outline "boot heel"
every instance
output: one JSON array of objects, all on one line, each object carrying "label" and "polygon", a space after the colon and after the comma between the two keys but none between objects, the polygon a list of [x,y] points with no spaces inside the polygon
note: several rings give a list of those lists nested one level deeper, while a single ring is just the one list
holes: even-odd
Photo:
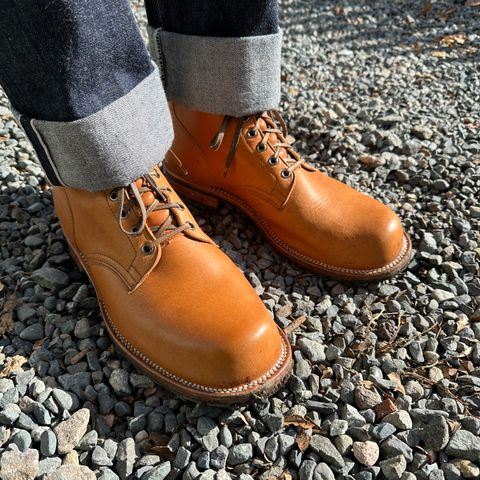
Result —
[{"label": "boot heel", "polygon": [[166,176],[177,193],[181,196],[183,196],[195,202],[209,207],[215,209],[217,209],[219,205],[219,201],[218,199],[203,192],[193,189],[192,188],[174,180],[170,176]]}]

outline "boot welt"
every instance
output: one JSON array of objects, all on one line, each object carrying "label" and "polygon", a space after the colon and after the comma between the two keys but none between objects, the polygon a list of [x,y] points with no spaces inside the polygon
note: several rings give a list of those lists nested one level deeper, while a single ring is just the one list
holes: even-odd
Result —
[{"label": "boot welt", "polygon": [[376,280],[385,280],[393,277],[405,269],[410,262],[412,251],[412,246],[410,238],[404,231],[403,245],[399,255],[390,263],[381,267],[370,269],[354,269],[334,266],[311,258],[289,246],[272,231],[267,221],[259,215],[247,204],[237,197],[221,189],[213,188],[203,188],[189,184],[169,172],[164,167],[164,172],[170,183],[179,194],[195,202],[213,208],[217,208],[220,200],[229,203],[243,211],[255,224],[263,234],[269,244],[295,263],[324,277],[345,281],[356,282],[366,282]]},{"label": "boot welt", "polygon": [[[199,385],[177,376],[158,365],[147,357],[131,344],[118,330],[110,317],[103,301],[99,298],[100,310],[108,332],[111,339],[116,348],[131,364],[154,380],[159,385],[175,393],[181,398],[197,402],[203,402],[214,405],[239,405],[270,396],[286,383],[292,371],[292,354],[290,344],[284,332],[279,328],[281,343],[281,354],[276,364],[267,372],[259,378],[251,380],[246,383],[229,387],[215,387]],[[86,273],[94,287],[94,283],[80,255],[70,246],[71,255],[79,270]]]}]

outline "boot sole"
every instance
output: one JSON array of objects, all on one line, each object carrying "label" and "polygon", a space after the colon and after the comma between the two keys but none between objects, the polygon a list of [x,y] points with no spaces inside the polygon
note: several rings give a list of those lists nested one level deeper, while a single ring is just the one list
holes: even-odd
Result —
[{"label": "boot sole", "polygon": [[[207,403],[213,405],[233,406],[247,403],[270,396],[286,383],[291,374],[292,368],[292,354],[290,344],[284,332],[278,328],[282,344],[282,351],[278,361],[271,370],[258,379],[249,382],[244,384],[226,388],[220,388],[198,385],[181,378],[167,371],[148,358],[132,345],[118,330],[110,317],[103,301],[97,297],[104,322],[108,333],[116,349],[133,365],[140,371],[146,374],[161,386],[171,391],[181,398],[190,401]],[[74,248],[69,245],[72,258],[80,271],[85,272],[94,287],[95,285],[81,257]]]},{"label": "boot sole", "polygon": [[358,282],[378,281],[392,278],[407,268],[411,258],[412,246],[410,238],[405,231],[402,248],[397,258],[385,266],[372,269],[352,269],[332,266],[309,257],[297,251],[285,243],[271,230],[267,221],[240,199],[220,189],[212,188],[206,189],[188,184],[163,168],[164,174],[178,194],[202,205],[217,209],[221,201],[228,203],[239,209],[250,218],[263,234],[268,243],[277,250],[295,263],[324,277],[345,281]]}]

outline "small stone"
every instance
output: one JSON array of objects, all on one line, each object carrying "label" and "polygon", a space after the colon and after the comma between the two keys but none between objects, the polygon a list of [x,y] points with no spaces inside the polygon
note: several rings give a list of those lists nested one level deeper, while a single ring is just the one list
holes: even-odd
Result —
[{"label": "small stone", "polygon": [[58,445],[58,453],[63,454],[67,453],[77,446],[78,443],[87,430],[88,424],[90,417],[89,409],[83,408],[74,413],[70,418],[57,425],[54,430],[57,437]]},{"label": "small stone", "polygon": [[353,453],[356,459],[362,464],[366,466],[373,466],[377,461],[379,457],[379,448],[377,443],[370,441],[363,442],[353,442]]},{"label": "small stone", "polygon": [[173,462],[173,467],[177,468],[180,470],[186,468],[190,460],[191,452],[184,447],[182,446],[177,450],[176,454],[175,459]]},{"label": "small stone", "polygon": [[345,420],[333,420],[331,424],[330,425],[330,436],[332,437],[342,435],[346,433],[348,429],[348,422]]},{"label": "small stone", "polygon": [[357,385],[355,389],[355,403],[361,410],[365,410],[374,407],[382,402],[382,398],[378,392],[374,389],[368,389],[362,385]]},{"label": "small stone", "polygon": [[387,479],[392,480],[401,480],[402,476],[406,469],[407,464],[406,459],[401,455],[400,455],[384,460],[379,463],[381,470]]},{"label": "small stone", "polygon": [[226,467],[227,460],[229,452],[228,447],[221,445],[211,452],[210,457],[210,466],[216,470],[220,470]]},{"label": "small stone", "polygon": [[41,476],[44,475],[55,472],[61,465],[61,459],[57,457],[52,457],[54,458],[46,458],[40,461],[39,463],[39,467],[38,474],[37,478],[45,478]]},{"label": "small stone", "polygon": [[401,440],[395,436],[391,436],[380,445],[380,449],[382,456],[387,458],[395,456],[400,455],[405,458],[408,463],[413,460],[413,452],[411,447]]},{"label": "small stone", "polygon": [[98,434],[95,430],[91,430],[84,435],[78,443],[77,448],[80,450],[86,451],[93,450],[97,444],[98,438]]},{"label": "small stone", "polygon": [[455,295],[451,292],[446,290],[438,289],[434,289],[432,292],[432,298],[438,301],[440,304],[446,301],[451,300],[455,298]]},{"label": "small stone", "polygon": [[31,325],[22,330],[19,335],[21,339],[25,340],[32,341],[38,340],[44,337],[44,330],[42,324],[39,323],[35,323]]},{"label": "small stone", "polygon": [[310,445],[311,449],[317,453],[323,461],[332,466],[336,469],[342,469],[345,465],[344,460],[332,442],[326,437],[319,435],[313,435],[310,441]]},{"label": "small stone", "polygon": [[129,376],[127,371],[122,369],[117,369],[112,372],[109,378],[109,382],[116,394],[121,396],[125,395],[129,395],[133,392],[129,383]]},{"label": "small stone", "polygon": [[59,469],[52,473],[47,475],[45,479],[46,480],[96,480],[95,473],[86,466],[80,465],[62,465]]},{"label": "small stone", "polygon": [[29,449],[30,445],[31,447],[32,439],[30,435],[27,431],[23,430],[18,430],[11,438],[12,442],[16,445],[21,452],[25,452]]},{"label": "small stone", "polygon": [[97,465],[98,466],[109,466],[113,465],[113,463],[109,456],[105,450],[105,449],[97,445],[93,450],[92,453],[92,457],[91,457],[93,464]]},{"label": "small stone", "polygon": [[16,404],[12,403],[7,403],[4,408],[0,410],[0,423],[9,426],[13,425],[18,418],[21,412],[20,408]]},{"label": "small stone", "polygon": [[383,418],[383,422],[389,423],[396,427],[396,428],[404,430],[408,430],[412,428],[412,420],[410,416],[407,411],[403,410],[398,410],[400,411],[393,412],[387,415]]},{"label": "small stone", "polygon": [[165,479],[171,470],[171,463],[167,461],[155,467],[142,475],[141,480],[161,480]]},{"label": "small stone", "polygon": [[480,462],[480,438],[467,430],[457,430],[452,436],[445,450],[448,455],[457,458],[470,460],[473,462]]},{"label": "small stone", "polygon": [[377,425],[374,426],[372,430],[372,434],[376,439],[381,440],[379,441],[384,440],[393,434],[396,430],[394,426],[389,423],[382,422]]},{"label": "small stone", "polygon": [[325,348],[323,344],[307,338],[300,338],[297,343],[297,345],[305,356],[311,361],[315,363],[321,362],[325,361],[326,357],[325,352]]},{"label": "small stone", "polygon": [[53,431],[48,429],[48,430],[43,431],[40,437],[40,451],[43,456],[52,456],[55,454],[57,446],[57,439]]},{"label": "small stone", "polygon": [[77,453],[76,450],[71,450],[64,456],[63,461],[63,465],[79,465],[79,458]]},{"label": "small stone", "polygon": [[49,289],[56,289],[64,287],[69,283],[69,279],[67,274],[57,269],[48,267],[44,267],[35,271],[31,273],[30,279],[42,287]]},{"label": "small stone", "polygon": [[476,479],[480,478],[480,468],[469,460],[465,459],[455,459],[452,463],[460,472],[463,477],[467,479]]},{"label": "small stone", "polygon": [[126,438],[119,443],[116,455],[116,472],[120,477],[121,480],[125,480],[132,473],[136,458],[135,441],[131,438]]},{"label": "small stone", "polygon": [[253,454],[253,449],[251,444],[245,443],[243,444],[238,444],[233,446],[229,449],[229,453],[227,461],[228,465],[233,466],[245,463],[252,458]]},{"label": "small stone", "polygon": [[3,453],[0,458],[0,476],[1,480],[33,480],[37,475],[39,467],[39,456],[37,450],[30,449],[25,452],[15,451],[14,450],[8,451],[8,450]]},{"label": "small stone", "polygon": [[24,322],[30,318],[36,315],[36,310],[31,307],[27,305],[20,305],[16,310],[16,314],[17,318],[20,322]]},{"label": "small stone", "polygon": [[433,135],[433,131],[428,127],[424,125],[417,125],[412,128],[412,133],[418,138],[422,140],[427,140],[431,139]]},{"label": "small stone", "polygon": [[325,463],[321,462],[316,466],[314,471],[313,474],[313,479],[316,480],[335,480],[335,476],[330,467]]}]

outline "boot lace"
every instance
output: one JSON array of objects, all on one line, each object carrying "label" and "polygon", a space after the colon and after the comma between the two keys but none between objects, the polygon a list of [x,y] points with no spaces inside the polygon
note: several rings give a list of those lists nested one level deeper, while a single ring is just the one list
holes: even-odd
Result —
[{"label": "boot lace", "polygon": [[[262,139],[257,145],[257,150],[262,152],[268,148],[267,145],[272,134],[276,134],[278,141],[270,145],[274,149],[274,154],[268,159],[272,165],[277,163],[282,159],[285,163],[287,168],[283,169],[281,175],[285,178],[289,177],[293,171],[306,162],[296,151],[287,139],[288,135],[287,128],[285,122],[278,111],[272,110],[255,115],[256,120],[254,126],[249,129],[248,134],[252,138],[260,132]],[[232,121],[236,122],[235,130],[230,149],[226,159],[224,170],[224,177],[226,176],[229,169],[238,146],[243,126],[251,117],[236,117],[225,115],[218,131],[215,135],[210,143],[210,149],[218,150],[223,142],[227,128]],[[288,152],[288,158],[281,158],[280,154],[283,148]],[[265,123],[266,127],[262,125],[262,119]]]},{"label": "boot lace", "polygon": [[[160,178],[159,174],[155,172],[141,176],[141,185],[137,186],[138,180],[129,184],[129,185],[120,189],[113,190],[110,194],[111,198],[120,200],[118,219],[120,227],[125,234],[132,235],[140,235],[147,225],[148,218],[155,212],[177,208],[183,210],[184,206],[177,202],[172,202],[169,198],[168,194],[172,190],[165,186],[157,185],[154,178]],[[165,244],[184,231],[195,228],[195,225],[189,221],[180,226],[175,224],[172,215],[168,215],[166,219],[159,225],[149,225],[150,229],[156,238],[154,241],[142,246],[142,251],[147,254],[153,252],[155,246]],[[141,220],[129,230],[125,228],[124,221],[135,208]],[[152,194],[154,198],[150,204],[146,207],[143,195]]]}]

